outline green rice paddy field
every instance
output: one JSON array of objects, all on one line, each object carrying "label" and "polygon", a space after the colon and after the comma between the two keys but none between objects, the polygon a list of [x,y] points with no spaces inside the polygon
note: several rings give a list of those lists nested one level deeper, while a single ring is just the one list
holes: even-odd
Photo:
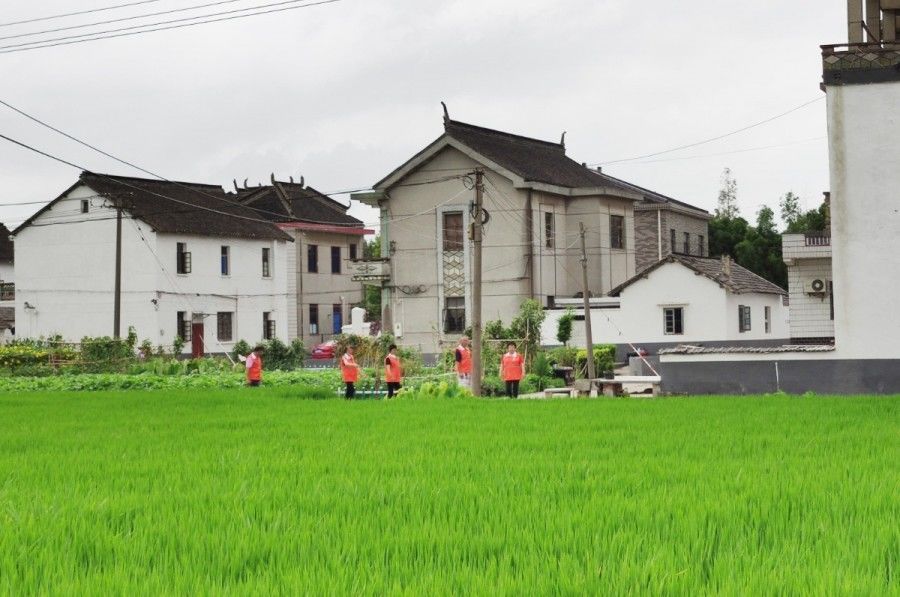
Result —
[{"label": "green rice paddy field", "polygon": [[900,397],[788,397],[549,401],[399,399],[391,401],[302,400],[282,388],[257,391],[16,394],[0,396],[0,594],[106,595],[215,594],[735,594],[900,595]]}]

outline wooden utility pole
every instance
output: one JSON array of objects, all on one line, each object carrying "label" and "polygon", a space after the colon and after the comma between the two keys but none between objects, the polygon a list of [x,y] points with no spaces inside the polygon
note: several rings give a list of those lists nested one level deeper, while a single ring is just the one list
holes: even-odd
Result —
[{"label": "wooden utility pole", "polygon": [[583,297],[586,344],[587,372],[588,379],[595,379],[595,372],[593,354],[593,348],[590,305],[590,295],[588,283],[587,262],[587,256],[584,225],[581,221],[580,226],[581,256],[581,260],[583,275]]},{"label": "wooden utility pole", "polygon": [[121,317],[121,280],[122,258],[122,209],[120,201],[116,206],[116,242],[115,265],[114,298],[114,324],[113,337],[118,340],[121,336],[121,331],[120,327]]},{"label": "wooden utility pole", "polygon": [[475,200],[471,213],[473,220],[472,226],[473,254],[472,324],[472,372],[471,389],[475,396],[481,396],[483,371],[482,362],[482,263],[483,217],[483,172],[480,168],[475,170]]}]

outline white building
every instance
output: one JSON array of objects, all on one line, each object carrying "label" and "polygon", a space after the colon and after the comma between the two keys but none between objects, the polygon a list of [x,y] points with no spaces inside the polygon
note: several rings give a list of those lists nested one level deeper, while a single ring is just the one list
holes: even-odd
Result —
[{"label": "white building", "polygon": [[[592,299],[591,318],[593,343],[609,343],[618,345],[619,356],[632,350],[630,344],[654,354],[659,349],[682,344],[709,346],[735,345],[750,346],[781,345],[789,338],[788,309],[785,303],[785,290],[727,259],[691,257],[680,255],[671,255],[644,270],[609,293],[612,298]],[[565,304],[560,308],[549,310],[542,329],[542,340],[545,345],[558,345],[556,334],[559,317],[565,312]],[[584,346],[584,311],[577,301],[566,301],[572,305],[576,318],[570,345]]]},{"label": "white building", "polygon": [[288,274],[294,260],[292,237],[232,200],[217,186],[102,175],[83,172],[78,181],[14,231],[17,337],[40,337],[61,334],[65,340],[78,341],[84,336],[109,336],[113,334],[117,206],[122,208],[121,332],[124,337],[130,325],[136,329],[139,339],[170,347],[177,335],[187,340],[184,353],[228,352],[239,338],[251,342],[274,337],[289,341]]},{"label": "white building", "polygon": [[490,218],[484,229],[482,320],[510,321],[526,298],[551,307],[557,298],[572,297],[583,291],[580,260],[579,226],[584,224],[589,261],[589,293],[599,297],[636,274],[634,208],[650,192],[577,163],[566,155],[564,139],[557,143],[535,139],[455,121],[445,114],[443,135],[373,186],[376,191],[355,197],[381,210],[382,261],[371,264],[371,278],[383,281],[382,318],[384,329],[389,329],[406,344],[417,345],[428,354],[453,344],[472,321],[472,260],[468,231],[472,222],[470,206],[475,196],[473,171],[481,169],[484,180],[483,205]]},{"label": "white building", "polygon": [[834,296],[832,278],[832,261],[831,238],[830,233],[819,232],[802,234],[782,234],[783,258],[787,266],[790,301],[790,335],[792,343],[825,343],[834,341]]}]

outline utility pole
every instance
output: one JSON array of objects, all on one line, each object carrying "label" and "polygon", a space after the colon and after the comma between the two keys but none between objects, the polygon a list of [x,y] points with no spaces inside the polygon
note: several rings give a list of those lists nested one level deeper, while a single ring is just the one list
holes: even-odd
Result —
[{"label": "utility pole", "polygon": [[121,336],[120,332],[121,310],[121,280],[122,258],[122,212],[121,201],[118,201],[116,207],[116,243],[115,266],[114,299],[114,324],[113,337],[118,340]]},{"label": "utility pole", "polygon": [[587,361],[587,377],[591,380],[595,379],[595,371],[594,364],[591,320],[587,265],[587,255],[585,237],[585,229],[582,221],[580,227],[581,255],[581,260],[583,275],[583,301],[585,317],[585,326]]},{"label": "utility pole", "polygon": [[481,396],[483,370],[482,363],[482,252],[483,228],[483,169],[475,169],[475,201],[472,209],[473,225],[472,237],[473,243],[473,280],[472,303],[473,308],[472,317],[472,391],[475,396]]}]

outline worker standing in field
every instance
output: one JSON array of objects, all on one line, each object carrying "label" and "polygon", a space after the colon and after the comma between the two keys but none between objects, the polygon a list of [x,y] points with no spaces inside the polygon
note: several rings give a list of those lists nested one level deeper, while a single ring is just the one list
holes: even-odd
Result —
[{"label": "worker standing in field", "polygon": [[466,336],[462,336],[455,351],[455,368],[457,373],[458,385],[465,387],[471,387],[471,378],[472,364],[471,351],[469,347],[469,338]]},{"label": "worker standing in field", "polygon": [[345,384],[345,399],[353,399],[355,395],[355,383],[358,381],[360,368],[356,362],[353,355],[353,347],[348,345],[344,354],[341,358],[340,365],[343,381]]},{"label": "worker standing in field", "polygon": [[517,353],[515,344],[511,342],[507,346],[507,352],[501,357],[500,373],[502,378],[506,385],[506,395],[510,398],[518,398],[520,380],[524,377],[524,359],[521,355]]},{"label": "worker standing in field", "polygon": [[239,359],[245,362],[247,385],[253,387],[257,387],[261,385],[262,377],[262,366],[263,368],[262,355],[264,352],[264,347],[258,344],[246,357],[239,355]]},{"label": "worker standing in field", "polygon": [[394,343],[389,346],[389,351],[385,359],[385,380],[387,384],[388,391],[387,398],[392,398],[401,388],[402,371],[400,358],[397,354],[397,347]]}]

